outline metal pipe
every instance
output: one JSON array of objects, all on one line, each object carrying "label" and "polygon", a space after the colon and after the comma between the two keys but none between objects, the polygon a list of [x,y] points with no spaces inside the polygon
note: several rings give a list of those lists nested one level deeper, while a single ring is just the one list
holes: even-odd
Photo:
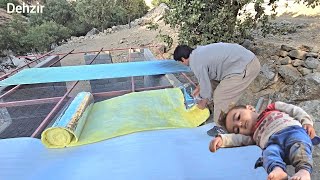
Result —
[{"label": "metal pipe", "polygon": [[62,97],[55,97],[51,98],[46,98],[38,99],[28,100],[18,101],[6,102],[0,103],[0,108],[11,107],[23,106],[28,105],[45,104],[51,103],[55,103],[60,101]]},{"label": "metal pipe", "polygon": [[[79,82],[80,81],[76,81],[71,87],[60,100],[54,107],[51,111],[38,127],[31,136],[31,137],[35,137],[38,136],[39,133],[44,130],[45,127],[49,124],[49,120],[54,116],[59,109],[62,104],[62,103],[66,98],[68,95],[75,87]],[[89,64],[91,64],[93,62],[103,49],[103,47],[98,54],[95,56]]]},{"label": "metal pipe", "polygon": [[72,50],[59,59],[56,61],[50,64],[49,67],[53,66],[54,65],[58,62],[59,62],[63,59],[74,51],[74,49]]},{"label": "metal pipe", "polygon": [[57,110],[58,112],[58,110],[62,104],[62,102],[66,99],[67,95],[71,92],[78,83],[80,81],[76,81],[78,82],[75,82],[72,86],[66,93],[59,101],[54,107],[51,111],[41,123],[38,127],[33,133],[31,136],[31,137],[35,137],[41,132],[39,131],[43,131],[46,126],[47,126],[49,122],[49,118],[50,120],[55,114]]},{"label": "metal pipe", "polygon": [[[23,106],[28,105],[45,104],[52,103],[56,103],[60,101],[63,97],[54,97],[52,98],[47,98],[28,100],[18,101],[6,102],[0,103],[0,108],[11,107]],[[132,92],[132,90],[120,90],[118,91],[112,91],[106,92],[92,93],[94,97],[110,97],[122,95]],[[148,90],[151,90],[168,88],[172,88],[173,86],[171,85],[169,86],[159,86],[143,88],[138,88],[134,90],[137,92]]]},{"label": "metal pipe", "polygon": [[[131,76],[131,82],[132,92],[134,92],[135,91],[135,87],[134,78],[135,77]],[[131,62],[131,48],[129,48],[128,61]]]},{"label": "metal pipe", "polygon": [[[132,92],[131,90],[121,90],[117,91],[103,92],[96,93],[93,93],[93,96],[96,97],[110,97],[110,96],[112,97],[126,94]],[[153,87],[139,88],[135,89],[135,92],[137,92],[149,90],[163,89],[168,88],[172,88],[173,86],[171,85],[169,86],[157,86]]]},{"label": "metal pipe", "polygon": [[[0,96],[0,99],[15,92],[20,86],[21,88],[21,85],[18,85],[16,86]],[[59,59],[53,63],[48,66],[50,67],[56,63],[60,61],[68,55],[73,51],[74,51],[74,49],[72,50],[67,54]]]},{"label": "metal pipe", "polygon": [[[90,53],[99,52],[99,50],[94,50],[90,51],[80,51],[71,53],[71,54],[75,54]],[[109,49],[104,49],[104,51],[116,51],[127,50],[130,48],[113,48]],[[149,45],[151,46],[144,46],[132,48],[133,49],[149,48],[150,47],[157,47],[160,45],[154,45],[156,46]],[[33,57],[38,57],[36,56],[17,56],[18,58]],[[59,53],[55,54],[51,54],[53,55],[57,55],[57,56],[61,55],[65,55],[67,53]]]},{"label": "metal pipe", "polygon": [[2,99],[2,98],[15,92],[21,85],[18,85],[14,87],[9,90],[0,96],[0,99]]},{"label": "metal pipe", "polygon": [[34,62],[35,62],[40,59],[52,53],[54,51],[51,51],[41,56],[35,60],[32,61],[16,69],[15,69],[12,71],[8,73],[1,76],[0,79],[1,80],[5,79],[7,77],[17,71],[25,67]]},{"label": "metal pipe", "polygon": [[196,86],[196,82],[195,84],[185,73],[181,73],[192,85]]}]

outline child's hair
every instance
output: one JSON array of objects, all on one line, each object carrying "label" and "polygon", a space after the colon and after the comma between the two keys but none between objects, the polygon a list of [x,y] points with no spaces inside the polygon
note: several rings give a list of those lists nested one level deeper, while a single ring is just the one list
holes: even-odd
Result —
[{"label": "child's hair", "polygon": [[231,110],[240,109],[246,109],[246,106],[244,105],[231,105],[230,107],[229,105],[229,110],[226,112],[228,113],[226,113],[222,111],[221,111],[218,121],[218,123],[226,129],[226,118],[229,112],[233,111]]}]

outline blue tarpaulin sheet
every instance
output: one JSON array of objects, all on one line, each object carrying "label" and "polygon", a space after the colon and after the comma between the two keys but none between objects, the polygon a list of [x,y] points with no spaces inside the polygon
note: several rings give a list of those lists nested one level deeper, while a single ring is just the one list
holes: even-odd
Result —
[{"label": "blue tarpaulin sheet", "polygon": [[103,141],[91,144],[63,149],[46,149],[39,139],[31,138],[22,138],[4,139],[0,140],[0,179],[7,180],[48,180],[65,179],[69,180],[76,179],[102,179],[123,180],[128,179],[137,180],[161,179],[184,180],[202,180],[206,179],[219,180],[266,180],[267,174],[263,168],[254,169],[254,165],[257,159],[261,154],[261,149],[256,146],[251,146],[236,148],[224,148],[220,149],[215,153],[211,153],[208,148],[209,143],[212,137],[209,137],[206,132],[212,128],[213,124],[209,124],[196,128],[186,128],[165,130],[145,131],[118,137]]},{"label": "blue tarpaulin sheet", "polygon": [[25,69],[10,77],[4,80],[0,81],[0,86],[16,85],[23,84],[33,84],[55,82],[62,82],[84,80],[90,80],[103,79],[136,76],[154,75],[175,73],[184,72],[191,72],[190,68],[176,61],[172,60],[159,60],[155,61],[150,61],[130,62],[126,63],[104,64],[90,65],[70,66],[58,67],[36,68]]}]

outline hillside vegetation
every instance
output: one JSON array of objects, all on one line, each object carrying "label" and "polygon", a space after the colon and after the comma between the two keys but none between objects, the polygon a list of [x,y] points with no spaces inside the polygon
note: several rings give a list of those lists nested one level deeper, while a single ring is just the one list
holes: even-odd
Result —
[{"label": "hillside vegetation", "polygon": [[[100,29],[103,32],[107,28],[121,24],[126,24],[132,20],[141,17],[147,12],[148,8],[143,0],[88,0],[69,1],[63,0],[48,0],[39,2],[44,6],[43,13],[17,14],[13,14],[7,15],[2,9],[0,13],[4,15],[0,29],[0,51],[3,55],[8,50],[12,51],[15,54],[21,55],[30,52],[44,52],[50,50],[52,44],[59,44],[72,36],[79,36],[84,35],[90,30],[95,27]],[[0,8],[6,8],[6,4],[10,2],[18,5],[22,3],[21,1],[11,0],[2,0],[0,3]]]}]

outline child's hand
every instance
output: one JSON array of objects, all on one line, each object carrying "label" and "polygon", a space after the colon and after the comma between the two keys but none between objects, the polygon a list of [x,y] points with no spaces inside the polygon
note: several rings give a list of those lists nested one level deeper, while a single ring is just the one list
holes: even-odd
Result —
[{"label": "child's hand", "polygon": [[212,140],[211,141],[209,146],[209,150],[212,152],[215,152],[216,151],[223,145],[223,141],[221,137],[216,137]]},{"label": "child's hand", "polygon": [[316,134],[314,129],[312,125],[308,124],[303,125],[303,128],[306,129],[307,133],[310,137],[312,140],[314,138]]}]

